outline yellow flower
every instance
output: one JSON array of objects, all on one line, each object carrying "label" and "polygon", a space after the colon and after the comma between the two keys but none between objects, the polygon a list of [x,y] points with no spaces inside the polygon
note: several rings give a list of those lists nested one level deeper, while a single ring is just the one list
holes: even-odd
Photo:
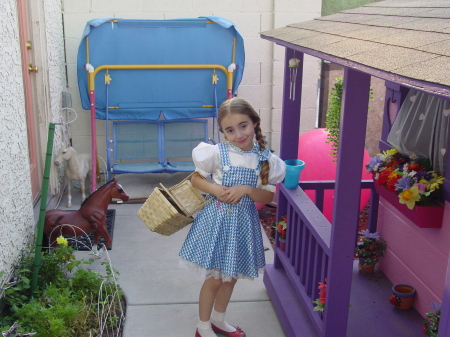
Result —
[{"label": "yellow flower", "polygon": [[385,157],[392,156],[398,153],[398,150],[394,148],[392,148],[392,149],[384,151],[383,150],[383,154]]},{"label": "yellow flower", "polygon": [[405,190],[399,194],[399,202],[402,204],[406,204],[406,205],[409,209],[413,209],[415,205],[415,202],[420,200],[420,198],[421,198],[419,194],[418,188],[417,186],[413,186],[409,189]]},{"label": "yellow flower", "polygon": [[428,181],[427,188],[428,190],[433,191],[436,189],[439,189],[439,184],[443,184],[444,178],[440,176],[437,175],[437,173],[433,173],[433,178]]},{"label": "yellow flower", "polygon": [[64,236],[59,236],[56,240],[58,244],[59,245],[65,247],[69,246],[68,245],[68,240],[63,237]]},{"label": "yellow flower", "polygon": [[396,170],[395,170],[391,172],[388,177],[389,179],[392,178],[396,177],[396,176],[400,175],[398,171]]}]

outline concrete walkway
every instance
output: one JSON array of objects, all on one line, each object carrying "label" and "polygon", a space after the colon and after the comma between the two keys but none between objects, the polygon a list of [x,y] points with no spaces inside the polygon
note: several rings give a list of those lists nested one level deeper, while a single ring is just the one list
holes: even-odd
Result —
[{"label": "concrete walkway", "polygon": [[[142,204],[129,204],[110,204],[109,208],[116,210],[112,249],[108,251],[113,266],[119,273],[119,283],[125,295],[127,304],[124,337],[193,337],[198,323],[198,295],[203,281],[195,273],[178,267],[178,253],[191,225],[170,236],[164,236],[150,231],[136,214]],[[267,294],[261,275],[253,281],[247,280],[238,280],[227,311],[227,322],[240,326],[246,333],[248,337],[285,337],[284,333]],[[264,245],[270,249],[265,252],[267,263],[273,263],[273,251],[270,243],[263,230]],[[133,194],[130,180],[134,178],[118,176],[118,179],[128,194]],[[76,190],[72,193],[73,199],[73,209],[79,209],[79,194]],[[163,184],[168,188],[179,182],[180,177],[174,176],[174,181],[166,180]],[[94,268],[105,269],[100,265],[104,259],[95,260]],[[152,191],[157,184],[153,180],[146,189]],[[64,209],[67,201],[65,195],[59,207]],[[87,258],[90,252],[79,252],[81,258]]]},{"label": "concrete walkway", "polygon": [[[127,300],[127,311],[124,337],[131,337],[156,336],[161,337],[194,336],[198,318],[198,296],[202,281],[196,274],[178,267],[178,253],[190,227],[188,226],[171,236],[167,237],[150,231],[136,214],[141,205],[137,204],[114,205],[116,209],[115,228],[113,246],[109,253],[113,266],[120,272],[119,281]],[[240,280],[236,285],[227,314],[227,319],[231,324],[238,325],[250,336],[285,336],[267,294],[261,276],[253,281],[245,280]],[[273,251],[271,247],[266,253],[267,263],[273,263]],[[270,243],[265,236],[265,245],[269,247]]]}]

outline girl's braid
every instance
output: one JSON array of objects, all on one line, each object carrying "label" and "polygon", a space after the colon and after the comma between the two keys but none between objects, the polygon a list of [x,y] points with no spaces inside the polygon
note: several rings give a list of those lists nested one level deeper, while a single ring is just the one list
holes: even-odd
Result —
[{"label": "girl's braid", "polygon": [[[260,175],[261,181],[263,185],[267,185],[268,183],[268,179],[270,166],[268,161],[264,161],[262,162],[261,163],[261,170]],[[261,151],[264,151],[266,147],[265,144],[264,136],[262,134],[261,129],[259,123],[258,123],[254,129],[257,142],[258,142]]]}]

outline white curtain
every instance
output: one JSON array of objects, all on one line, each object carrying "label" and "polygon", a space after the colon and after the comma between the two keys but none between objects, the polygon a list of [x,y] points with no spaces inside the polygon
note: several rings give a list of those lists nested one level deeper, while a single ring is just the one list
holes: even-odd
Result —
[{"label": "white curtain", "polygon": [[442,176],[445,176],[448,152],[450,151],[448,138],[450,123],[450,102],[422,92],[411,89],[404,101],[388,136],[387,142],[404,154],[414,154],[427,157],[432,161],[433,169]]}]

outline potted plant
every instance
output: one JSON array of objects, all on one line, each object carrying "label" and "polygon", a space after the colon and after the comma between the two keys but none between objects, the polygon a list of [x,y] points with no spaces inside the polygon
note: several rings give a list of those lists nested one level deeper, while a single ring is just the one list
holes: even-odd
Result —
[{"label": "potted plant", "polygon": [[281,217],[280,221],[276,222],[274,226],[273,227],[278,233],[278,237],[279,245],[280,249],[284,251],[285,249],[286,236],[287,224],[287,216],[282,216],[284,217]]},{"label": "potted plant", "polygon": [[441,227],[443,216],[443,208],[442,204],[443,198],[440,187],[445,179],[432,169],[431,162],[428,158],[423,157],[419,157],[413,154],[409,155],[401,154],[397,149],[393,148],[373,157],[366,166],[369,172],[372,173],[375,185],[375,190],[401,212],[420,227]]},{"label": "potted plant", "polygon": [[439,304],[435,302],[433,302],[433,307],[434,311],[428,312],[427,313],[425,318],[423,322],[422,332],[427,336],[430,337],[437,337],[438,333],[440,317],[441,312]]},{"label": "potted plant", "polygon": [[379,262],[379,258],[383,256],[386,250],[387,246],[386,241],[377,234],[379,233],[370,233],[368,229],[361,231],[361,234],[358,239],[355,249],[355,257],[359,259],[359,268],[360,272],[365,273],[373,273],[375,265]]}]

